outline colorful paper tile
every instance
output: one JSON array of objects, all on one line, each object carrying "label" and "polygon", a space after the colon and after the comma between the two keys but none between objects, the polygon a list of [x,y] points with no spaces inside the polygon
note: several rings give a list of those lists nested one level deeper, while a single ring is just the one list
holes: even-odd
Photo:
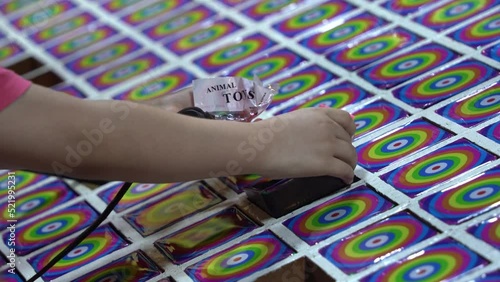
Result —
[{"label": "colorful paper tile", "polygon": [[356,125],[355,140],[360,138],[367,134],[371,133],[376,130],[384,127],[398,120],[408,117],[409,115],[407,112],[392,104],[384,100],[380,100],[369,104],[353,112],[355,125]]},{"label": "colorful paper tile", "polygon": [[7,171],[0,173],[0,199],[2,199],[8,195],[8,188],[14,185],[16,194],[19,194],[20,190],[28,187],[38,183],[47,178],[48,176],[25,171],[21,171]]},{"label": "colorful paper tile", "polygon": [[394,162],[403,158],[407,158],[413,154],[428,147],[436,144],[443,140],[453,135],[443,129],[438,127],[427,121],[422,119],[418,119],[408,124],[394,130],[356,148],[358,155],[358,164],[369,171],[374,172],[384,168]]},{"label": "colorful paper tile", "polygon": [[23,50],[18,44],[14,43],[10,43],[3,46],[0,46],[0,63],[6,62],[7,60],[11,59],[15,56],[23,52]]},{"label": "colorful paper tile", "polygon": [[[99,258],[103,257],[115,251],[127,246],[128,242],[121,237],[112,226],[106,225],[98,228],[89,235],[77,246],[46,272],[42,277],[45,281],[50,281],[70,272],[83,267]],[[27,260],[36,271],[40,271],[43,267],[49,263],[51,259],[64,250],[69,242],[66,242],[62,244],[41,253]]]},{"label": "colorful paper tile", "polygon": [[159,17],[164,16],[170,13],[174,10],[177,9],[183,5],[191,1],[185,0],[176,0],[166,1],[162,0],[160,1],[156,1],[144,7],[142,7],[123,17],[121,19],[125,22],[131,25],[136,26]]},{"label": "colorful paper tile", "polygon": [[305,99],[298,102],[293,106],[289,107],[277,112],[276,115],[285,113],[304,108],[316,107],[337,108],[342,108],[359,102],[365,99],[374,96],[362,88],[350,82],[344,82],[342,83],[323,90],[319,91],[317,95],[312,95]]},{"label": "colorful paper tile", "polygon": [[313,245],[358,224],[367,219],[392,208],[394,204],[366,186],[362,186],[334,198],[326,202],[287,220],[283,224],[308,244]]},{"label": "colorful paper tile", "polygon": [[289,77],[278,80],[277,82],[280,86],[279,91],[273,98],[271,105],[268,107],[271,108],[277,106],[286,101],[303,94],[322,85],[322,84],[327,83],[338,77],[326,70],[320,67],[314,65],[301,70],[294,73],[291,73]]},{"label": "colorful paper tile", "polygon": [[303,0],[266,0],[262,1],[259,1],[241,11],[241,13],[257,21],[261,20],[269,16],[274,15],[280,13],[290,13],[291,8],[295,6],[291,4],[297,4],[303,2]]},{"label": "colorful paper tile", "polygon": [[483,129],[479,131],[479,133],[500,144],[500,122],[499,124],[498,122],[486,127]]},{"label": "colorful paper tile", "polygon": [[248,0],[220,0],[220,2],[228,6],[232,7],[236,6],[245,2],[248,2]]},{"label": "colorful paper tile", "polygon": [[273,28],[288,37],[292,37],[304,31],[333,21],[333,19],[346,12],[353,10],[354,7],[350,4],[344,1],[338,0],[331,0],[327,2],[319,5],[316,5],[305,11],[282,21],[274,25]]},{"label": "colorful paper tile", "polygon": [[326,55],[328,59],[337,65],[339,65],[351,71],[355,70],[385,57],[407,46],[419,41],[421,38],[410,32],[402,28],[398,28],[370,37],[354,44],[342,45]]},{"label": "colorful paper tile", "polygon": [[28,193],[16,196],[14,200],[1,203],[0,208],[1,215],[0,228],[3,230],[11,223],[7,220],[17,220],[21,222],[33,216],[38,215],[52,208],[54,208],[77,197],[77,196],[64,182],[57,180],[42,186]]},{"label": "colorful paper tile", "polygon": [[114,97],[114,99],[138,101],[144,101],[156,98],[163,96],[190,85],[192,81],[196,78],[193,74],[182,69],[177,69],[161,76],[145,82],[129,90]]},{"label": "colorful paper tile", "polygon": [[165,45],[166,48],[178,55],[183,55],[194,50],[213,42],[232,33],[241,27],[230,20],[224,19],[215,22],[209,26],[192,32],[186,35],[176,39],[172,41],[167,42]]},{"label": "colorful paper tile", "polygon": [[435,43],[431,43],[422,47],[405,53],[377,64],[364,70],[360,71],[359,75],[375,86],[382,89],[387,89],[399,84],[430,70],[440,66],[458,57],[457,54]]},{"label": "colorful paper tile", "polygon": [[211,207],[223,201],[203,183],[199,182],[192,185],[155,202],[151,203],[146,207],[136,210],[125,215],[124,219],[136,229],[141,235],[146,236],[150,235],[179,221],[191,215]]},{"label": "colorful paper tile", "polygon": [[204,6],[198,6],[192,9],[191,9],[173,17],[166,19],[144,30],[143,33],[152,39],[156,41],[162,40],[169,37],[174,36],[177,34],[203,22],[212,17],[217,13],[209,9]]},{"label": "colorful paper tile", "polygon": [[125,38],[118,41],[111,43],[88,54],[84,55],[72,60],[65,64],[67,68],[76,74],[82,74],[91,70],[108,65],[112,62],[116,61],[127,55],[132,53],[142,48],[139,44],[129,38]]},{"label": "colorful paper tile", "polygon": [[231,207],[185,228],[175,232],[168,236],[158,240],[153,244],[176,264],[182,264],[208,251],[226,243],[249,232],[259,226],[251,220],[236,207]]},{"label": "colorful paper tile", "polygon": [[494,7],[499,4],[498,0],[459,0],[449,2],[446,4],[427,12],[415,19],[416,22],[426,27],[439,31],[443,30],[460,23],[481,12]]},{"label": "colorful paper tile", "polygon": [[25,282],[25,281],[22,277],[17,271],[13,270],[11,271],[12,268],[4,268],[4,269],[0,271],[0,281],[5,282]]},{"label": "colorful paper tile", "polygon": [[463,276],[489,264],[489,262],[464,246],[457,241],[447,238],[422,250],[417,253],[413,254],[402,260],[397,261],[370,275],[361,280],[362,282],[383,281],[406,281],[410,280],[429,281],[450,281]]},{"label": "colorful paper tile", "polygon": [[390,0],[385,2],[381,5],[388,10],[402,15],[406,15],[417,12],[422,9],[423,9],[430,4],[432,4],[436,2],[435,0],[409,0],[411,1],[405,0]]},{"label": "colorful paper tile", "polygon": [[500,168],[496,168],[488,171],[464,183],[450,189],[446,189],[437,193],[420,200],[420,205],[422,209],[426,210],[435,217],[448,224],[457,225],[486,212],[500,205]]},{"label": "colorful paper tile", "polygon": [[274,41],[261,34],[255,34],[245,38],[240,42],[220,48],[211,53],[194,60],[194,64],[195,64],[209,73],[214,73],[228,67],[229,66],[265,50],[275,45]]},{"label": "colorful paper tile", "polygon": [[378,222],[332,244],[320,249],[320,253],[333,264],[347,274],[355,273],[392,255],[427,239],[437,234],[436,231],[408,212],[404,211]]},{"label": "colorful paper tile", "polygon": [[434,104],[479,84],[499,74],[498,70],[492,68],[485,64],[472,60],[467,60],[440,71],[397,89],[393,91],[395,97],[414,107],[422,108],[426,108]]},{"label": "colorful paper tile", "polygon": [[93,22],[96,21],[96,17],[89,13],[86,12],[69,18],[63,21],[59,22],[41,30],[34,33],[29,36],[35,43],[41,44],[54,39],[65,34],[72,32],[82,27],[86,27]]},{"label": "colorful paper tile", "polygon": [[155,68],[165,63],[165,61],[153,53],[148,52],[125,61],[120,64],[115,66],[110,69],[104,71],[88,78],[87,81],[95,88],[99,90],[104,90],[116,85],[122,82],[137,76]]},{"label": "colorful paper tile", "polygon": [[[30,253],[58,240],[75,233],[83,229],[88,226],[97,218],[97,214],[89,205],[84,202],[80,202],[51,214],[45,216],[34,222],[24,225],[16,227],[16,254],[23,255]],[[3,238],[5,244],[7,244],[9,233],[4,233]]]},{"label": "colorful paper tile", "polygon": [[478,238],[489,244],[498,250],[500,247],[500,217],[495,217],[484,221],[477,225],[473,226],[468,229],[468,232]]},{"label": "colorful paper tile", "polygon": [[450,34],[449,36],[454,39],[458,42],[466,44],[473,47],[483,46],[492,42],[496,41],[500,36],[500,13],[494,13],[494,14],[481,18],[470,24]]},{"label": "colorful paper tile", "polygon": [[56,45],[47,49],[47,53],[48,52],[58,59],[60,59],[69,55],[73,54],[78,51],[85,49],[92,45],[105,40],[117,34],[116,30],[110,27],[106,26],[101,26],[97,28],[78,35],[75,37],[71,38],[59,43]]},{"label": "colorful paper tile", "polygon": [[292,255],[294,251],[269,231],[265,231],[241,242],[232,247],[218,253],[212,256],[186,268],[186,272],[193,280],[203,282],[216,282],[221,281],[230,282],[239,280],[254,273],[259,270],[264,269]]},{"label": "colorful paper tile", "polygon": [[143,251],[139,250],[97,269],[89,271],[89,273],[73,281],[73,282],[116,281],[124,281],[145,282],[161,274],[163,270],[155,264],[153,260],[146,255]]},{"label": "colorful paper tile", "polygon": [[436,111],[439,114],[454,122],[466,127],[471,127],[500,115],[500,84],[497,84],[478,93],[468,97],[465,97],[442,108]]},{"label": "colorful paper tile", "polygon": [[7,15],[10,14],[17,12],[23,9],[27,8],[36,4],[40,5],[40,3],[38,3],[43,1],[41,0],[34,0],[30,1],[22,0],[13,0],[9,1],[2,1],[0,4],[0,12]]},{"label": "colorful paper tile", "polygon": [[438,184],[446,182],[459,175],[467,171],[480,166],[497,158],[470,142],[461,139],[437,150],[397,169],[381,176],[382,179],[400,191],[412,197]]},{"label": "colorful paper tile", "polygon": [[69,85],[60,85],[52,88],[57,91],[63,92],[70,95],[74,97],[81,98],[85,98],[86,96],[84,93],[77,88],[73,86]]},{"label": "colorful paper tile", "polygon": [[500,44],[497,44],[487,49],[483,50],[482,54],[498,62],[500,62]]},{"label": "colorful paper tile", "polygon": [[112,1],[108,1],[106,4],[102,5],[103,8],[112,13],[115,13],[123,10],[124,9],[128,8],[140,2],[143,2],[143,0],[110,0]]},{"label": "colorful paper tile", "polygon": [[325,31],[322,30],[318,33],[304,39],[300,41],[300,44],[308,49],[320,54],[322,54],[331,49],[341,44],[343,44],[347,41],[357,37],[366,32],[386,24],[386,21],[369,13],[365,13],[348,20],[347,20],[341,24]]},{"label": "colorful paper tile", "polygon": [[52,4],[46,6],[42,6],[44,3],[38,4],[38,8],[30,13],[21,15],[21,16],[11,21],[12,25],[20,30],[33,29],[38,29],[45,24],[50,20],[76,7],[76,5],[71,1],[66,1],[58,1]]},{"label": "colorful paper tile", "polygon": [[[151,184],[146,184],[134,183],[130,187],[119,202],[113,210],[118,213],[131,207],[138,204],[142,203],[148,199],[153,197],[161,193],[180,185],[180,183]],[[113,200],[120,189],[124,184],[120,182],[99,193],[99,197],[105,201],[108,204]]]}]

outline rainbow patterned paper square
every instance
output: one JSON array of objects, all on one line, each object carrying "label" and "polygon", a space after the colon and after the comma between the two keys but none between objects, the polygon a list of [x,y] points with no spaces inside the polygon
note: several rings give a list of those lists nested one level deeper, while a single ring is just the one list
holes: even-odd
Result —
[{"label": "rainbow patterned paper square", "polygon": [[326,23],[331,22],[339,16],[352,10],[354,7],[350,4],[344,1],[338,0],[331,0],[321,4],[313,6],[307,10],[296,15],[294,15],[278,23],[273,25],[273,28],[288,37],[293,37],[298,34],[309,29],[320,26]]},{"label": "rainbow patterned paper square", "polygon": [[15,275],[7,271],[11,269],[9,268],[3,268],[3,270],[0,270],[0,281],[5,282],[25,282],[25,281],[19,273],[16,270]]},{"label": "rainbow patterned paper square", "polygon": [[[179,183],[153,184],[149,184],[133,183],[113,210],[118,213],[123,211],[135,205],[142,203],[148,199],[153,197],[175,187],[179,186]],[[124,184],[120,182],[99,193],[99,197],[108,204],[113,200],[120,189]]]},{"label": "rainbow patterned paper square", "polygon": [[17,195],[20,195],[20,191],[25,188],[29,187],[38,183],[46,179],[48,176],[25,171],[17,171],[10,171],[10,172],[14,174],[9,174],[9,171],[4,171],[5,172],[0,173],[0,199],[4,199],[4,197],[8,195],[9,186],[15,185],[15,190]]},{"label": "rainbow patterned paper square", "polygon": [[164,95],[170,94],[182,88],[189,86],[196,77],[192,74],[182,69],[176,69],[163,75],[140,84],[129,90],[112,98],[121,100],[144,101],[160,97]]},{"label": "rainbow patterned paper square", "polygon": [[390,11],[403,15],[406,15],[417,12],[423,9],[427,6],[436,2],[435,0],[416,0],[418,1],[412,0],[388,0],[380,5]]},{"label": "rainbow patterned paper square", "polygon": [[309,245],[313,245],[336,234],[360,223],[369,218],[392,208],[394,204],[367,186],[361,186],[345,193],[311,209],[289,219],[282,223]]},{"label": "rainbow patterned paper square", "polygon": [[154,20],[162,16],[167,16],[175,10],[186,4],[191,2],[187,0],[171,0],[169,1],[160,1],[150,2],[150,4],[140,8],[132,10],[132,13],[121,18],[121,20],[133,26],[137,26],[146,22]]},{"label": "rainbow patterned paper square", "polygon": [[[97,217],[97,213],[86,202],[81,202],[44,216],[33,222],[16,227],[16,254],[21,255],[25,255],[41,248],[51,243],[82,230],[91,224]],[[3,236],[4,243],[7,244],[9,233],[4,233]]]},{"label": "rainbow patterned paper square", "polygon": [[393,263],[376,272],[365,277],[361,282],[388,281],[451,281],[489,264],[487,260],[483,258],[460,243],[450,238],[447,238],[401,260]]},{"label": "rainbow patterned paper square", "polygon": [[[42,277],[45,281],[51,281],[65,274],[82,267],[98,259],[127,246],[129,243],[120,236],[111,225],[105,225],[99,227],[89,235],[77,246],[69,253],[65,256],[46,272]],[[34,267],[35,271],[40,271],[43,267],[49,263],[52,258],[61,252],[72,241],[68,241],[28,259],[28,262]]]},{"label": "rainbow patterned paper square", "polygon": [[423,119],[419,119],[394,130],[356,148],[358,155],[358,164],[369,171],[374,172],[384,168],[392,163],[401,159],[410,157],[413,154],[428,147],[436,144],[452,136],[452,134]]},{"label": "rainbow patterned paper square", "polygon": [[288,257],[295,252],[272,233],[268,231],[264,231],[245,240],[231,247],[212,256],[186,268],[185,271],[193,280],[201,282],[217,282],[221,281],[230,282],[237,281],[258,271],[266,268]]},{"label": "rainbow patterned paper square", "polygon": [[424,156],[393,171],[383,175],[380,178],[400,191],[411,197],[413,197],[430,188],[438,184],[446,182],[450,180],[454,177],[496,159],[496,157],[485,150],[463,139],[458,140]]},{"label": "rainbow patterned paper square", "polygon": [[14,43],[8,43],[8,44],[1,46],[0,47],[0,64],[1,64],[13,58],[17,55],[23,53],[23,49],[18,44]]},{"label": "rainbow patterned paper square", "polygon": [[499,74],[498,70],[493,69],[487,65],[474,60],[467,60],[439,71],[412,83],[406,85],[393,91],[395,97],[414,107],[425,108],[477,85]]},{"label": "rainbow patterned paper square", "polygon": [[139,250],[94,270],[91,270],[85,275],[72,281],[75,282],[104,281],[122,281],[145,282],[159,275],[164,272],[160,267],[155,264],[153,260],[146,255],[143,251]]},{"label": "rainbow patterned paper square", "polygon": [[[21,14],[20,17],[15,18],[11,22],[12,25],[21,31],[31,29],[36,30],[45,25],[49,21],[76,7],[76,5],[71,1],[62,0],[64,1],[57,1],[45,6],[45,1],[40,2],[35,10],[30,13],[25,14]],[[47,1],[50,3],[51,1]]]},{"label": "rainbow patterned paper square", "polygon": [[130,58],[122,63],[88,78],[87,81],[95,88],[99,90],[104,90],[114,86],[122,82],[142,74],[159,66],[166,62],[158,56],[151,52],[144,53],[133,58]]},{"label": "rainbow patterned paper square", "polygon": [[36,1],[16,0],[12,0],[10,1],[4,1],[0,2],[0,12],[6,15],[8,15],[16,12],[23,9],[30,7],[30,9],[34,7],[34,4],[39,4],[35,6],[35,7],[41,4],[40,3],[36,3],[40,1],[40,0]]},{"label": "rainbow patterned paper square", "polygon": [[442,108],[436,111],[439,114],[458,124],[467,127],[471,127],[500,115],[500,84],[495,85],[485,89],[469,97],[465,97]]},{"label": "rainbow patterned paper square", "polygon": [[426,27],[439,31],[443,30],[458,24],[485,10],[493,8],[500,3],[498,0],[458,0],[446,3],[432,10],[427,12],[415,19],[416,22]]},{"label": "rainbow patterned paper square", "polygon": [[246,8],[241,11],[241,13],[257,21],[259,21],[267,17],[278,14],[289,13],[296,7],[292,4],[298,4],[305,1],[303,0],[262,0],[264,1],[259,1]]},{"label": "rainbow patterned paper square", "polygon": [[500,123],[496,122],[498,123],[495,123],[486,127],[478,132],[499,144],[500,144]]},{"label": "rainbow patterned paper square", "polygon": [[390,124],[391,123],[409,116],[407,112],[392,104],[384,100],[380,100],[364,106],[361,108],[356,110],[352,113],[354,116],[354,121],[356,126],[355,139],[356,140],[374,131]]},{"label": "rainbow patterned paper square", "polygon": [[3,230],[11,224],[7,220],[17,220],[20,222],[24,221],[32,217],[43,213],[50,209],[55,208],[77,197],[77,194],[62,181],[56,179],[56,181],[49,183],[27,193],[20,195],[15,195],[15,200],[12,206],[11,201],[4,202],[0,204],[0,213],[1,211],[0,220],[0,229]]},{"label": "rainbow patterned paper square", "polygon": [[460,224],[492,209],[500,205],[500,168],[496,168],[487,171],[460,185],[438,192],[419,201],[420,207],[445,223],[455,225]]},{"label": "rainbow patterned paper square", "polygon": [[425,72],[438,67],[458,57],[458,55],[452,51],[440,45],[432,43],[422,47],[409,51],[360,71],[359,75],[366,80],[375,86],[382,89],[387,89],[404,82]]},{"label": "rainbow patterned paper square", "polygon": [[394,254],[423,241],[437,234],[435,230],[408,212],[403,211],[389,217],[377,223],[371,225],[347,237],[337,241],[332,244],[320,249],[320,253],[333,264],[348,274],[356,273],[365,268],[378,262],[382,259]]},{"label": "rainbow patterned paper square", "polygon": [[140,2],[143,2],[143,0],[108,0],[107,3],[106,3],[101,6],[106,10],[112,13],[116,13],[122,11],[122,10],[130,7]]},{"label": "rainbow patterned paper square", "polygon": [[230,65],[246,59],[275,45],[275,42],[263,35],[259,33],[247,37],[241,40],[241,42],[236,43],[225,46],[194,60],[193,63],[209,73],[214,73],[230,66]]},{"label": "rainbow patterned paper square", "polygon": [[479,19],[450,34],[449,37],[453,38],[455,41],[466,44],[473,47],[483,46],[495,41],[500,37],[500,13],[495,13],[488,16],[482,17]]},{"label": "rainbow patterned paper square", "polygon": [[494,247],[494,248],[499,249],[500,247],[500,217],[494,217],[482,222],[477,225],[470,227],[467,231],[471,234]]},{"label": "rainbow patterned paper square", "polygon": [[132,211],[122,217],[143,236],[148,236],[196,213],[202,211],[222,202],[222,199],[209,189],[202,181],[191,185],[181,190],[149,204],[145,207]]},{"label": "rainbow patterned paper square", "polygon": [[299,42],[302,46],[319,54],[322,54],[335,47],[359,36],[366,32],[371,31],[386,24],[386,21],[369,13],[365,13],[347,20],[341,24],[324,31],[322,30],[318,33],[304,39]]},{"label": "rainbow patterned paper square", "polygon": [[419,41],[421,38],[414,34],[400,27],[395,29],[371,36],[358,42],[345,45],[341,45],[331,52],[326,55],[328,59],[335,64],[343,67],[348,70],[352,71],[358,69],[375,61],[396,52],[405,47]]},{"label": "rainbow patterned paper square", "polygon": [[68,33],[73,32],[79,28],[86,27],[91,24],[98,19],[90,13],[85,12],[78,15],[73,16],[65,20],[52,25],[34,33],[28,36],[37,44],[42,44],[46,42]]},{"label": "rainbow patterned paper square", "polygon": [[228,209],[224,210],[201,221],[195,223],[187,227],[177,231],[166,237],[159,239],[154,243],[156,247],[176,264],[182,264],[208,251],[226,243],[251,231],[259,226],[250,219],[236,207],[231,207]]},{"label": "rainbow patterned paper square", "polygon": [[483,50],[482,54],[498,62],[500,62],[500,44],[498,44],[491,46],[491,47],[484,50]]},{"label": "rainbow patterned paper square", "polygon": [[279,92],[273,97],[272,102],[269,107],[269,109],[300,95],[302,95],[316,88],[337,78],[337,76],[330,72],[316,65],[312,65],[304,69],[289,74],[291,76],[275,81],[280,85]]}]

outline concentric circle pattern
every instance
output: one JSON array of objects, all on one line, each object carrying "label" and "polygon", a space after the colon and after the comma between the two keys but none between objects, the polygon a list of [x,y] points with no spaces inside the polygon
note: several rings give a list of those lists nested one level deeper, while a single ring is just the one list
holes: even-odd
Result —
[{"label": "concentric circle pattern", "polygon": [[360,76],[364,78],[377,87],[383,89],[387,89],[392,87],[407,80],[439,66],[457,57],[455,53],[439,45],[433,43],[408,52],[368,68],[360,72]]},{"label": "concentric circle pattern", "polygon": [[[96,212],[89,206],[85,203],[79,203],[44,217],[36,221],[23,226],[16,229],[16,253],[19,255],[25,255],[48,244],[71,234],[75,233],[91,224],[97,216]],[[6,244],[9,234],[5,232],[3,239]]]},{"label": "concentric circle pattern", "polygon": [[437,143],[452,135],[444,130],[435,126],[428,122],[420,119],[413,122],[407,125],[366,144],[357,147],[358,159],[358,164],[372,172],[380,170],[395,161],[408,156],[420,150]]},{"label": "concentric circle pattern", "polygon": [[25,14],[11,23],[20,30],[24,30],[36,28],[42,26],[47,23],[47,21],[51,20],[69,10],[74,8],[76,6],[70,1],[60,1],[46,6],[40,3],[38,9],[37,9],[30,13]]},{"label": "concentric circle pattern", "polygon": [[152,53],[146,53],[103,72],[91,77],[87,80],[98,90],[103,90],[111,87],[122,82],[138,75],[148,70],[150,70],[164,63],[162,59]]},{"label": "concentric circle pattern", "polygon": [[221,20],[216,22],[215,22],[210,26],[206,28],[197,30],[182,37],[166,44],[165,47],[178,55],[183,55],[194,50],[225,36],[234,31],[239,29],[240,27],[231,21],[227,20]]},{"label": "concentric circle pattern", "polygon": [[150,20],[154,19],[154,18],[167,13],[179,7],[183,4],[183,0],[171,0],[169,1],[159,1],[152,4],[139,9],[133,12],[127,16],[122,18],[122,20],[132,25],[138,25]]},{"label": "concentric circle pattern", "polygon": [[[169,189],[176,187],[180,184],[179,183],[163,184],[144,184],[134,183],[125,194],[116,207],[114,208],[115,212],[120,212],[126,209],[142,202]],[[106,203],[110,203],[115,196],[123,185],[123,183],[118,183],[98,194]]]},{"label": "concentric circle pattern", "polygon": [[341,14],[353,9],[353,6],[343,1],[335,1],[330,3],[326,3],[319,5],[297,15],[276,24],[272,27],[281,33],[289,37],[292,37],[306,30],[319,25],[323,22],[331,19]]},{"label": "concentric circle pattern", "polygon": [[463,28],[458,30],[449,36],[454,39],[458,42],[464,43],[471,46],[475,47],[485,45],[490,43],[496,40],[500,37],[500,14],[496,13],[482,18],[478,20],[471,24],[469,24]]},{"label": "concentric circle pattern", "polygon": [[287,49],[282,49],[265,55],[261,58],[256,59],[241,66],[229,71],[228,76],[232,76],[243,77],[249,79],[253,79],[254,75],[256,75],[262,80],[267,79],[275,75],[279,74],[292,68],[302,63],[304,60],[302,57]]},{"label": "concentric circle pattern", "polygon": [[364,282],[385,281],[447,281],[465,274],[479,267],[487,265],[487,261],[461,244],[451,239],[446,239],[422,250],[421,254],[413,256],[401,261],[392,264],[360,280]]},{"label": "concentric circle pattern", "polygon": [[256,20],[261,20],[266,17],[271,15],[276,14],[284,9],[288,6],[292,4],[300,2],[300,0],[263,0],[265,1],[260,1],[253,5],[243,10],[242,13]]},{"label": "concentric circle pattern", "polygon": [[194,60],[194,63],[202,68],[209,73],[213,73],[225,68],[232,64],[245,59],[266,49],[267,49],[275,44],[273,41],[260,34],[254,35],[244,39],[239,43],[222,48],[210,54]]},{"label": "concentric circle pattern", "polygon": [[437,111],[437,113],[453,121],[454,122],[466,127],[471,127],[477,125],[477,124],[500,115],[500,84],[486,89],[477,94],[460,100],[456,102],[452,103]]},{"label": "concentric circle pattern", "polygon": [[435,231],[407,212],[401,212],[357,232],[350,236],[335,242],[330,245],[320,249],[320,253],[327,259],[343,271],[348,274],[354,273],[359,271],[394,253],[395,251],[399,251],[418,243],[436,234]]},{"label": "concentric circle pattern", "polygon": [[135,4],[141,1],[142,0],[112,0],[104,4],[102,4],[102,7],[108,11],[112,12],[116,12]]},{"label": "concentric circle pattern", "polygon": [[300,41],[300,44],[309,49],[317,53],[323,53],[329,49],[334,47],[339,44],[344,43],[348,40],[377,27],[384,25],[386,22],[380,18],[379,18],[367,13],[346,21],[342,24],[331,29],[312,36]]},{"label": "concentric circle pattern", "polygon": [[350,71],[358,69],[370,63],[389,55],[406,46],[416,42],[421,38],[401,28],[397,28],[393,30],[364,40],[352,46],[341,46],[332,52],[327,54],[327,58],[334,63],[343,67]]},{"label": "concentric circle pattern", "polygon": [[439,219],[448,224],[459,224],[494,208],[500,204],[500,169],[498,168],[486,172],[480,176],[457,187],[439,192],[420,201],[420,206]]},{"label": "concentric circle pattern", "polygon": [[0,228],[5,229],[10,223],[6,220],[17,220],[21,221],[25,219],[28,219],[32,216],[37,215],[68,201],[76,197],[76,195],[63,181],[55,181],[41,187],[33,191],[16,197],[15,205],[15,213],[12,213],[12,205],[7,202],[0,204],[1,217]]},{"label": "concentric circle pattern", "polygon": [[396,106],[388,102],[382,100],[369,104],[358,110],[353,113],[354,117],[355,127],[356,125],[355,140],[361,137],[393,122],[400,119],[407,117],[408,113]]},{"label": "concentric circle pattern", "polygon": [[130,39],[125,39],[111,44],[105,47],[93,52],[89,54],[76,59],[66,64],[66,67],[76,74],[81,74],[119,59],[141,48],[139,44],[134,41]]},{"label": "concentric circle pattern", "polygon": [[0,46],[0,62],[13,58],[14,56],[23,52],[22,48],[18,45],[14,43],[11,43],[4,46]]},{"label": "concentric circle pattern", "polygon": [[411,13],[416,12],[420,9],[424,8],[426,5],[431,4],[435,2],[435,0],[394,0],[392,1],[388,1],[384,3],[384,7],[389,10],[397,13],[402,15],[406,15]]},{"label": "concentric circle pattern", "polygon": [[393,204],[366,186],[362,186],[339,196],[335,198],[287,220],[283,224],[308,244],[313,245],[371,217],[392,208]]},{"label": "concentric circle pattern", "polygon": [[427,27],[438,31],[446,29],[463,21],[481,12],[493,7],[498,4],[496,0],[460,0],[456,1],[452,1],[446,4],[424,14],[416,19],[417,22]]},{"label": "concentric circle pattern", "polygon": [[468,232],[492,246],[497,249],[500,248],[500,218],[496,217],[485,221],[475,226],[469,227]]},{"label": "concentric circle pattern", "polygon": [[500,144],[500,123],[495,123],[491,125],[490,125],[480,131],[480,133],[492,140]]},{"label": "concentric circle pattern", "polygon": [[124,93],[118,95],[113,98],[116,99],[123,100],[142,101],[146,101],[163,96],[190,85],[195,78],[192,74],[182,69],[177,69],[159,77],[147,82],[143,83]]},{"label": "concentric circle pattern", "polygon": [[[69,253],[59,261],[48,271],[42,276],[46,280],[52,280],[72,271],[80,268],[99,258],[103,257],[111,253],[128,245],[128,243],[118,235],[115,230],[108,225],[106,226],[102,226],[94,231]],[[50,262],[50,260],[63,250],[67,246],[64,244],[32,257],[28,261],[34,268],[37,272],[41,269]]]},{"label": "concentric circle pattern", "polygon": [[315,88],[336,78],[333,74],[326,70],[317,66],[312,66],[295,73],[294,73],[289,77],[278,81],[280,88],[278,93],[273,97],[273,101],[269,107],[270,108],[274,107],[290,99],[302,94],[306,93],[311,90]]},{"label": "concentric circle pattern", "polygon": [[464,91],[489,79],[500,73],[485,64],[475,61],[469,60],[460,63],[415,82],[393,91],[395,97],[414,107],[425,108],[454,95]]},{"label": "concentric circle pattern", "polygon": [[7,172],[0,174],[0,197],[3,197],[7,195],[9,186],[12,186],[12,182],[10,183],[8,181],[15,181],[15,189],[18,193],[20,190],[35,184],[47,178],[47,176],[30,172],[24,171],[11,171],[15,174],[9,177],[9,173]]},{"label": "concentric circle pattern", "polygon": [[268,231],[266,231],[243,241],[235,246],[228,249],[186,268],[188,275],[197,281],[213,282],[222,281],[236,281],[250,275],[255,272],[268,267],[277,262],[291,255],[293,251],[283,243],[273,234]]},{"label": "concentric circle pattern", "polygon": [[392,186],[410,196],[414,196],[438,184],[449,180],[471,169],[479,166],[496,158],[484,150],[469,142],[463,140],[459,140],[420,158],[413,162],[380,177]]},{"label": "concentric circle pattern", "polygon": [[364,99],[373,96],[365,90],[356,85],[348,82],[345,82],[340,84],[321,91],[316,95],[312,96],[305,100],[298,102],[293,106],[287,108],[283,110],[277,112],[276,115],[282,114],[288,112],[304,108],[316,107],[325,108],[342,108],[349,105],[356,103]]},{"label": "concentric circle pattern", "polygon": [[94,16],[88,13],[83,13],[79,15],[71,18],[67,20],[42,30],[30,35],[31,39],[40,44],[76,30],[77,29],[84,26],[90,24],[96,20]]}]

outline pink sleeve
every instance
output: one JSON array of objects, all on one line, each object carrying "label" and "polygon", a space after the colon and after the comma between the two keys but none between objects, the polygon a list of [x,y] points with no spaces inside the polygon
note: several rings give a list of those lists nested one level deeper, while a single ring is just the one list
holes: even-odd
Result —
[{"label": "pink sleeve", "polygon": [[0,111],[4,109],[14,102],[15,100],[27,91],[31,84],[31,82],[25,79],[20,76],[9,70],[4,69],[0,67]]}]

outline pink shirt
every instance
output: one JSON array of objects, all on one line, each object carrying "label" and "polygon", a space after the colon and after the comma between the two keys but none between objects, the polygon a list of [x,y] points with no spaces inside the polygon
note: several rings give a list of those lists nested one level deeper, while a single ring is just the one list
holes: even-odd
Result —
[{"label": "pink shirt", "polygon": [[31,86],[31,82],[23,78],[10,70],[4,69],[0,67],[0,111],[4,109],[14,102],[18,98],[27,91],[30,86]]}]

